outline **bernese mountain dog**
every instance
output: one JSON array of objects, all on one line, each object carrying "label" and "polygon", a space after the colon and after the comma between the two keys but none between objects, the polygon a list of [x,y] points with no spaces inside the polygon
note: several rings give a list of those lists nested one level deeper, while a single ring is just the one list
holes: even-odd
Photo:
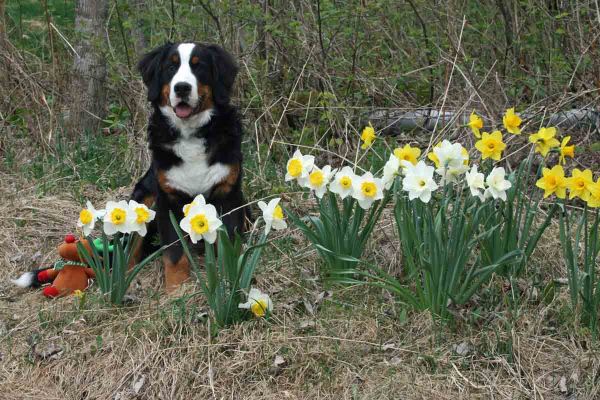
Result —
[{"label": "bernese mountain dog", "polygon": [[242,231],[246,214],[245,202],[242,190],[242,152],[241,147],[242,133],[241,120],[236,108],[230,104],[231,92],[238,69],[231,55],[219,46],[185,42],[181,43],[168,43],[155,49],[144,56],[138,65],[152,108],[148,126],[148,139],[152,160],[149,169],[136,185],[131,196],[134,200],[156,208],[157,215],[137,253],[138,260],[154,248],[153,237],[158,233],[161,245],[174,244],[167,247],[163,254],[166,290],[170,293],[190,277],[190,267],[169,217],[169,211],[173,212],[177,220],[183,219],[183,205],[190,203],[196,195],[202,194],[207,202],[215,206],[230,235]]}]

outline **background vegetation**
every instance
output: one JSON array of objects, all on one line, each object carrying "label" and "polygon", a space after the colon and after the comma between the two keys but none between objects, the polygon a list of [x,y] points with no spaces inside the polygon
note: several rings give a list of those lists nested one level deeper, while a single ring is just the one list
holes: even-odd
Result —
[{"label": "background vegetation", "polygon": [[[355,156],[360,130],[369,120],[389,137],[376,143],[382,149],[410,142],[425,147],[445,136],[472,148],[472,135],[458,123],[435,123],[435,129],[397,130],[390,120],[373,118],[373,111],[434,110],[468,112],[475,109],[493,124],[500,125],[502,112],[511,105],[527,115],[526,128],[534,131],[550,114],[574,108],[598,111],[600,84],[600,8],[596,0],[570,2],[555,0],[465,1],[375,0],[345,1],[296,0],[210,1],[109,1],[107,22],[91,43],[107,62],[106,100],[98,130],[79,130],[68,125],[73,103],[73,62],[76,43],[84,39],[75,31],[75,4],[64,0],[10,0],[5,5],[0,38],[0,208],[0,266],[6,279],[40,264],[51,264],[55,246],[70,229],[84,199],[125,198],[149,162],[144,136],[148,112],[144,88],[134,66],[142,53],[166,41],[192,40],[222,44],[240,60],[235,99],[243,115],[246,134],[245,188],[251,201],[278,191],[291,206],[308,203],[283,185],[284,165],[296,144],[334,166]],[[69,299],[46,302],[34,291],[24,293],[2,285],[0,299],[0,390],[14,398],[58,397],[77,398],[203,398],[477,398],[598,398],[598,348],[586,331],[573,332],[573,316],[569,314],[556,220],[530,271],[518,309],[507,306],[506,283],[499,277],[474,304],[455,310],[459,322],[441,335],[434,334],[428,316],[397,308],[384,291],[352,287],[331,293],[316,280],[319,264],[297,232],[273,240],[271,256],[258,271],[258,285],[274,295],[274,320],[235,327],[212,339],[203,318],[204,307],[195,300],[192,287],[175,300],[160,295],[159,265],[143,273],[129,307],[119,311],[98,308],[92,293],[83,304]],[[391,273],[399,273],[397,240],[390,216],[385,214],[367,256]],[[598,124],[566,126],[578,148],[577,162],[596,171],[600,163]],[[384,163],[373,155],[372,162],[378,168]]]}]

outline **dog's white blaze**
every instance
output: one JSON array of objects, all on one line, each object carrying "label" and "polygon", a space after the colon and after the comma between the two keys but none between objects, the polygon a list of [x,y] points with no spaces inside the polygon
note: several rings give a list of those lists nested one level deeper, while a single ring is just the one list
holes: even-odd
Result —
[{"label": "dog's white blaze", "polygon": [[212,165],[208,166],[208,155],[205,150],[205,143],[204,139],[196,138],[189,138],[180,140],[171,147],[174,153],[184,161],[180,165],[170,168],[166,173],[166,177],[169,185],[173,188],[184,192],[192,196],[199,194],[207,195],[210,190],[215,185],[223,181],[230,172],[230,167],[221,163],[216,163]]},{"label": "dog's white blaze", "polygon": [[190,62],[191,54],[195,46],[193,43],[182,43],[177,48],[180,60],[180,65],[177,72],[171,80],[170,87],[170,102],[173,107],[177,105],[181,100],[176,94],[174,88],[177,83],[187,83],[191,85],[192,89],[187,103],[193,108],[197,106],[198,100],[198,85],[197,80],[191,69]]}]

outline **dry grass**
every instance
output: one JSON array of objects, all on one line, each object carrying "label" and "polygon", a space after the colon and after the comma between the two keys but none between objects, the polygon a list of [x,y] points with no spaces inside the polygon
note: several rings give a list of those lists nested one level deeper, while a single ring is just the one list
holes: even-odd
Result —
[{"label": "dry grass", "polygon": [[[345,398],[378,399],[405,398],[416,399],[497,398],[597,398],[599,389],[595,379],[600,364],[594,347],[582,336],[573,334],[573,328],[560,326],[560,313],[567,300],[563,293],[547,304],[532,296],[526,299],[513,327],[507,328],[507,307],[502,305],[484,321],[472,324],[460,320],[454,329],[444,329],[437,336],[428,314],[410,314],[406,320],[399,318],[390,298],[380,291],[361,288],[338,289],[318,297],[323,290],[315,280],[315,255],[294,254],[264,264],[257,278],[260,287],[274,294],[276,307],[272,321],[253,321],[221,331],[217,337],[209,338],[204,306],[189,285],[179,296],[170,298],[161,293],[159,265],[145,270],[133,291],[137,301],[122,309],[107,308],[91,289],[82,308],[74,298],[47,301],[37,290],[25,291],[11,287],[7,279],[35,266],[49,264],[55,257],[54,248],[70,225],[80,206],[70,195],[36,196],[35,183],[3,170],[0,191],[0,259],[3,289],[0,299],[0,397],[8,399],[98,399],[103,398],[136,399],[206,398],[231,399],[334,399]],[[385,222],[376,242],[392,256],[394,231]],[[540,249],[539,261],[560,259],[554,239]],[[98,202],[120,194],[89,192],[85,194]],[[544,265],[544,272],[557,278],[559,261]],[[306,245],[295,235],[295,247],[304,249]]]}]

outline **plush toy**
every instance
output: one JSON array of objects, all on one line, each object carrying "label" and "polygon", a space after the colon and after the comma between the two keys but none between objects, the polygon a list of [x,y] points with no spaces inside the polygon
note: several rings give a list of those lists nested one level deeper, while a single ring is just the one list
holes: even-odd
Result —
[{"label": "plush toy", "polygon": [[[62,259],[55,263],[54,267],[41,269],[25,273],[17,279],[11,281],[16,285],[20,287],[38,287],[51,281],[51,285],[44,287],[42,293],[47,297],[51,298],[68,295],[77,290],[84,291],[88,286],[88,280],[95,277],[94,271],[85,264],[80,258],[77,249],[77,243],[78,241],[74,235],[67,235],[64,242],[58,248],[58,252]],[[91,253],[90,243],[85,239],[78,240],[83,244],[87,251]]]}]

